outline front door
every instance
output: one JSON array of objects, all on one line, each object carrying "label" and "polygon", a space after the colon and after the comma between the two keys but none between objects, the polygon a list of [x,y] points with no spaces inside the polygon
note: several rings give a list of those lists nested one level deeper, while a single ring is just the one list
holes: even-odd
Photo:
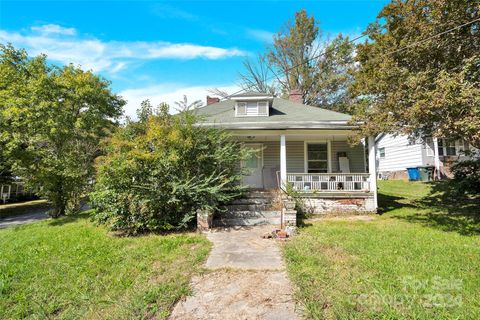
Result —
[{"label": "front door", "polygon": [[242,180],[242,184],[248,186],[252,188],[263,188],[263,146],[260,144],[249,144],[248,147],[253,149],[255,152],[252,153],[249,158],[242,162],[242,166],[246,172]]}]

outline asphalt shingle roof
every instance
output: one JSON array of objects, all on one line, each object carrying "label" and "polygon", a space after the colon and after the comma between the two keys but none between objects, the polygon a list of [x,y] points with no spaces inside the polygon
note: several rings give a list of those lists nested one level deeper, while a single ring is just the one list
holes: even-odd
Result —
[{"label": "asphalt shingle roof", "polygon": [[[235,107],[236,101],[232,100],[226,100],[197,109],[197,113],[201,118],[202,125],[223,127],[230,129],[275,129],[298,128],[336,128],[343,129],[347,127],[351,128],[352,126],[346,122],[352,119],[350,115],[298,103],[289,100],[278,98],[274,98],[271,102],[269,116],[261,116],[235,117]],[[259,95],[259,93],[254,94]]]}]

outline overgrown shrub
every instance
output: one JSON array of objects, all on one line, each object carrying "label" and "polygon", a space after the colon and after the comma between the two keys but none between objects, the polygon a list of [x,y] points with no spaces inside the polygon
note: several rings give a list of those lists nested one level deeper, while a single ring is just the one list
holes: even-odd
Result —
[{"label": "overgrown shrub", "polygon": [[452,172],[454,175],[454,180],[456,184],[459,193],[473,193],[480,194],[480,159],[474,160],[461,161],[452,166]]},{"label": "overgrown shrub", "polygon": [[163,231],[191,227],[198,210],[217,210],[219,205],[239,196],[245,190],[240,185],[241,173],[238,168],[241,161],[250,152],[239,143],[232,140],[228,133],[217,129],[196,126],[197,119],[192,111],[186,110],[175,116],[170,116],[165,108],[156,114],[150,115],[138,122],[130,122],[119,130],[108,142],[106,155],[99,159],[97,180],[91,197],[98,221],[108,224],[112,230],[121,230],[131,234],[150,231]]}]

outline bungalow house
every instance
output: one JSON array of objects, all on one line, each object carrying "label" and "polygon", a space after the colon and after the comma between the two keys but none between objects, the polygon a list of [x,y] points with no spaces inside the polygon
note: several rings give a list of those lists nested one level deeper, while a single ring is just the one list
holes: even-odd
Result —
[{"label": "bungalow house", "polygon": [[[248,92],[232,96],[228,99],[223,100],[207,97],[207,105],[196,110],[201,118],[200,126],[222,128],[231,132],[234,137],[256,151],[251,158],[240,165],[248,169],[249,174],[244,176],[243,183],[260,193],[265,193],[265,190],[285,190],[288,185],[305,200],[305,210],[315,213],[334,211],[375,211],[377,207],[376,169],[374,137],[368,137],[368,151],[370,160],[368,167],[365,145],[350,146],[347,140],[355,126],[351,124],[349,115],[302,104],[300,94],[293,92],[288,100],[257,92]],[[254,205],[259,201],[243,202],[241,208],[256,211]]]},{"label": "bungalow house", "polygon": [[[435,168],[435,177],[439,178],[451,176],[450,169],[451,165],[458,161],[462,161],[470,158],[479,156],[478,151],[471,146],[464,140],[458,140],[438,139],[427,137],[424,139],[410,139],[405,135],[400,135],[382,134],[376,137],[377,161],[377,165],[378,173],[381,178],[398,179],[408,179],[407,168],[413,167],[430,166]],[[468,155],[469,151],[472,154]]]}]

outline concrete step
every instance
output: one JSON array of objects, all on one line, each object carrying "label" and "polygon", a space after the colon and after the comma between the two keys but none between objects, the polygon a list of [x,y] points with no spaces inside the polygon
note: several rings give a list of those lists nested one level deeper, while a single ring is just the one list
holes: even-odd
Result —
[{"label": "concrete step", "polygon": [[247,211],[270,211],[270,210],[272,206],[271,204],[230,204],[225,206],[225,208],[228,212]]},{"label": "concrete step", "polygon": [[247,210],[243,211],[225,212],[218,215],[219,219],[237,219],[262,218],[268,219],[271,218],[276,218],[281,216],[281,211],[256,211]]},{"label": "concrete step", "polygon": [[240,219],[217,219],[213,221],[213,226],[216,227],[226,227],[243,226],[247,226],[270,225],[280,225],[281,221],[280,217],[273,219],[275,218],[268,219],[262,218]]},{"label": "concrete step", "polygon": [[271,225],[279,225],[281,222],[281,211],[237,211],[239,212],[224,213],[220,216],[214,219],[213,224],[216,227],[241,226]]},{"label": "concrete step", "polygon": [[268,198],[272,199],[276,197],[277,197],[277,193],[272,191],[252,191],[247,193],[242,197],[247,198]]},{"label": "concrete step", "polygon": [[264,204],[270,204],[275,199],[270,198],[262,197],[258,198],[243,198],[237,199],[232,201],[229,205],[242,205],[257,204],[261,205]]}]

